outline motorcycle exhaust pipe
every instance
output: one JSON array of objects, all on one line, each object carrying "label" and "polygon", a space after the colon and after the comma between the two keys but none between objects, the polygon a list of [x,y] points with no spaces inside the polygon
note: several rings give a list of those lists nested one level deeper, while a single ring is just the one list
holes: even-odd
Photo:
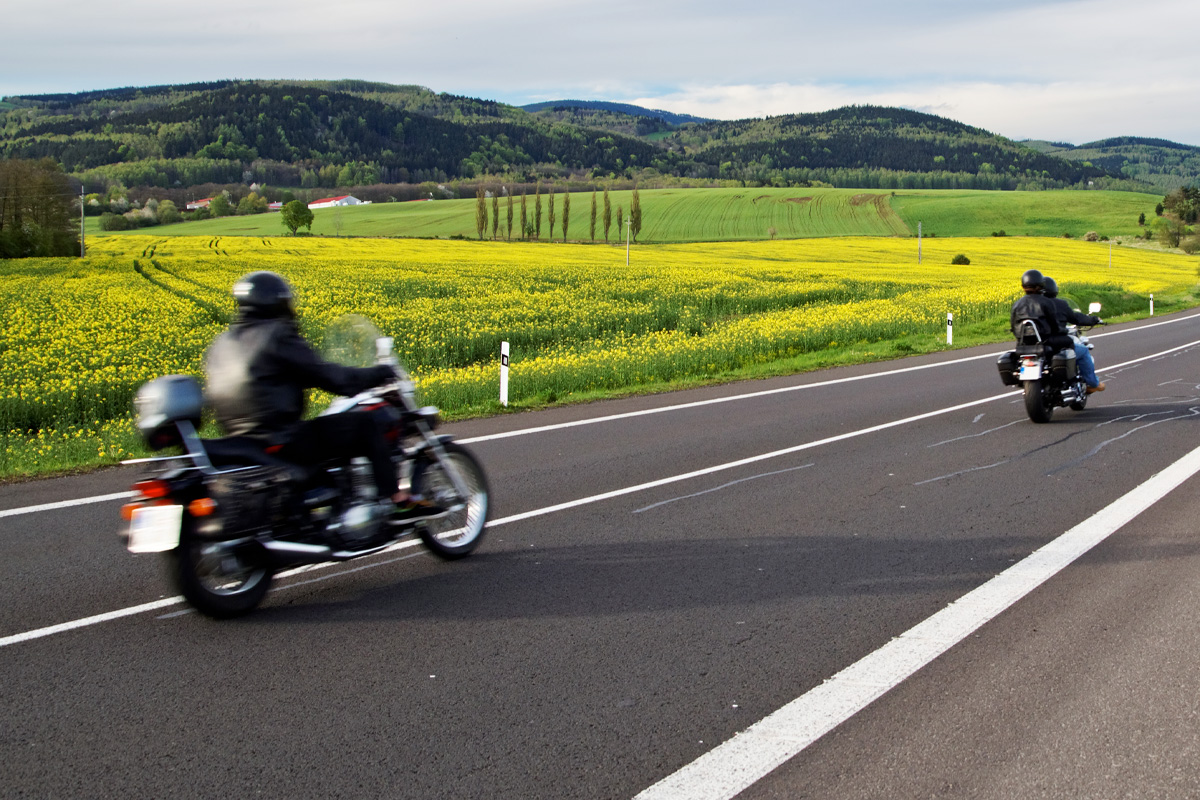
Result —
[{"label": "motorcycle exhaust pipe", "polygon": [[288,542],[271,539],[259,542],[276,566],[286,566],[300,564],[313,564],[325,562],[332,560],[332,550],[329,546],[292,542]]}]

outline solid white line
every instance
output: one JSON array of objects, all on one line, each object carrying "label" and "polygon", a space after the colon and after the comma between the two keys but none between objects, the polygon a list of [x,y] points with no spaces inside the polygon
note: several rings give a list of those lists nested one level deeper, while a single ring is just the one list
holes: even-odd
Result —
[{"label": "solid white line", "polygon": [[619,489],[509,516],[488,523],[488,527],[497,526],[545,515],[643,491],[650,489],[784,456],[836,442],[853,438],[972,407],[978,405],[1013,396],[1015,392],[1001,394],[889,422],[786,448],[716,465],[686,473]]},{"label": "solid white line", "polygon": [[[779,457],[953,412],[1016,395],[1015,390],[1004,393],[858,430],[690,472],[517,514],[491,521],[487,524],[489,528],[563,511],[642,491]],[[75,621],[1,638],[0,647],[99,623],[181,602],[181,598],[175,597]],[[1192,346],[1200,345],[1199,341],[1111,367],[1116,368],[1151,359]],[[299,567],[278,575],[284,577],[315,569],[327,568],[326,564]],[[404,541],[384,550],[380,554],[416,545],[416,541]],[[82,501],[66,501],[77,504]]]},{"label": "solid white line", "polygon": [[0,518],[65,508],[120,499],[126,499],[133,496],[133,491],[125,491],[116,493],[63,501],[12,509],[0,510]]},{"label": "solid white line", "polygon": [[849,667],[636,796],[635,800],[729,800],[793,757],[1004,611],[1200,471],[1199,447],[1159,473],[994,578]]},{"label": "solid white line", "polygon": [[[940,415],[1010,396],[1010,392],[998,395],[836,436],[695,471],[534,510],[491,521],[487,524],[488,528],[554,513],[653,488],[766,460]],[[178,596],[35,630],[0,638],[1,647],[97,624],[127,616],[153,610],[182,602],[182,598]],[[331,562],[327,564],[302,566],[278,575],[283,577],[332,566]],[[380,554],[417,545],[416,540],[407,540],[393,545]]]},{"label": "solid white line", "polygon": [[[958,364],[995,357],[1003,350],[975,356],[934,363],[824,381],[675,405],[522,429],[494,434],[458,439],[458,444],[469,444],[522,436],[631,418],[756,398],[771,395],[812,389]],[[0,511],[0,518],[130,497],[133,492],[125,492]],[[1200,318],[1199,314],[1096,335],[1088,338],[1119,335]],[[1200,342],[1193,342],[1167,351],[1120,364],[1096,368],[1099,374],[1198,345]]]},{"label": "solid white line", "polygon": [[[805,384],[686,403],[523,429],[462,439],[458,440],[460,444],[467,444],[490,441],[614,421],[624,419],[676,411],[785,393],[807,390],[965,363],[995,357],[1006,351],[1002,350],[979,355],[939,362]],[[1127,334],[1163,325],[1175,324],[1200,318],[1200,314],[1095,335],[1088,338],[1097,338]],[[1096,371],[1111,370],[1123,365],[1117,365]],[[1196,342],[1173,350],[1183,349],[1200,343]]]}]

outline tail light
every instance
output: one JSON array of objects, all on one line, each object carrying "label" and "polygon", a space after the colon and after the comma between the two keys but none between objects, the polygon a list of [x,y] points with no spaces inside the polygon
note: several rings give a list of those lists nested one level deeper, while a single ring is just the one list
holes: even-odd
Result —
[{"label": "tail light", "polygon": [[157,499],[167,497],[171,490],[168,482],[160,479],[147,479],[136,482],[132,487],[133,491],[137,492],[144,499]]}]

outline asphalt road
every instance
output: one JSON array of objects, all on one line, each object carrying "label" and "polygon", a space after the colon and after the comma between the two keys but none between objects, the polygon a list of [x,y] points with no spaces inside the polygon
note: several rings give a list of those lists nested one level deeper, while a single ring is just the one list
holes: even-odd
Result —
[{"label": "asphalt road", "polygon": [[[172,600],[156,557],[127,555],[115,536],[119,499],[31,511],[41,504],[121,493],[134,479],[129,469],[0,487],[0,795],[7,797],[392,797],[403,798],[996,797],[1180,797],[1200,795],[1196,604],[1200,599],[1196,478],[1185,472],[1165,490],[1156,474],[1195,457],[1200,409],[1200,315],[1184,314],[1109,328],[1095,338],[1098,367],[1109,388],[1080,413],[1059,409],[1049,425],[1034,425],[995,374],[995,346],[797,376],[448,425],[486,464],[493,491],[493,524],[475,556],[447,565],[413,548],[282,578],[259,611],[244,619],[217,624]],[[944,614],[986,606],[972,597],[1024,581],[1030,585],[953,636]],[[1101,536],[1039,580],[1029,570],[1068,547],[1066,533]],[[1139,506],[1115,524],[1111,509]]]}]

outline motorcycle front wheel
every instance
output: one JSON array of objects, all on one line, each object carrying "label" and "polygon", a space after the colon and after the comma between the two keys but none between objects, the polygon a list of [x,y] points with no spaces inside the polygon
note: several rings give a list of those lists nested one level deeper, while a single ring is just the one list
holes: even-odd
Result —
[{"label": "motorcycle front wheel", "polygon": [[1048,423],[1051,419],[1053,408],[1048,395],[1047,389],[1042,379],[1025,381],[1024,388],[1024,403],[1027,414],[1034,423]]},{"label": "motorcycle front wheel", "polygon": [[255,609],[262,601],[272,580],[273,570],[256,559],[252,559],[247,549],[230,546],[226,543],[206,541],[198,538],[185,529],[178,548],[167,553],[169,577],[187,602],[203,614],[216,619],[225,619],[243,615]]},{"label": "motorcycle front wheel", "polygon": [[[419,524],[418,534],[425,545],[438,557],[449,560],[465,557],[477,547],[483,537],[489,508],[489,492],[485,474],[477,459],[465,448],[452,442],[446,442],[441,445],[445,453],[445,464],[435,459],[420,464],[421,474],[414,477],[414,485],[419,483],[421,494],[448,510],[444,515]],[[466,492],[466,496],[459,497],[454,481],[447,473],[446,469],[453,469]]]}]

